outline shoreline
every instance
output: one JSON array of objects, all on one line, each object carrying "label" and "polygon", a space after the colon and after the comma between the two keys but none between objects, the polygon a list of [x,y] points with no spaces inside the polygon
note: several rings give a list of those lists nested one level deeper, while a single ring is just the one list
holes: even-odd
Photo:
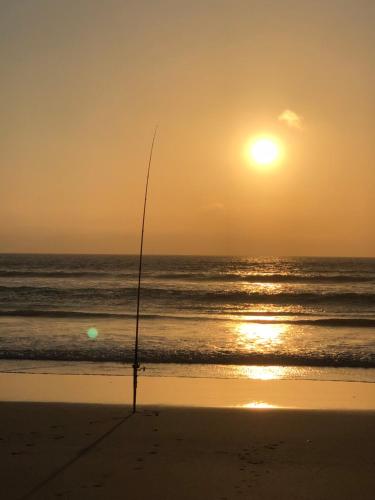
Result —
[{"label": "shoreline", "polygon": [[[148,376],[194,378],[270,380],[299,380],[322,381],[363,382],[375,383],[375,368],[327,367],[268,365],[236,365],[156,363],[141,363],[145,370],[141,376]],[[132,375],[132,364],[103,361],[99,362],[91,362],[73,361],[65,362],[50,360],[20,360],[0,359],[0,373],[20,373],[62,375],[92,375],[121,376]]]},{"label": "shoreline", "polygon": [[[312,410],[354,410],[375,411],[375,392],[372,383],[356,382],[293,380],[217,379],[203,378],[140,376],[139,378],[138,401],[140,406],[156,406],[214,408],[246,408],[250,409],[285,408]],[[123,405],[130,404],[132,399],[132,376],[94,375],[64,375],[13,373],[0,373],[0,401],[9,402],[35,402],[58,403],[108,404]]]}]

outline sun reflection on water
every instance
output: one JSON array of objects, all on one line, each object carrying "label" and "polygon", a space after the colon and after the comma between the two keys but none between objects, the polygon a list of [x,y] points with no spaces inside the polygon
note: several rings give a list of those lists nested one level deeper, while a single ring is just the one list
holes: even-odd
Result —
[{"label": "sun reflection on water", "polygon": [[277,408],[279,406],[260,401],[255,401],[241,405],[242,408],[257,409]]},{"label": "sun reflection on water", "polygon": [[[247,352],[263,354],[271,353],[284,348],[287,341],[289,330],[289,324],[278,323],[278,316],[264,316],[249,316],[243,317],[243,321],[236,324],[233,331],[237,348]],[[250,365],[246,366],[237,366],[235,369],[236,375],[240,378],[246,378],[258,380],[271,380],[287,378],[291,375],[290,371],[294,368],[281,366],[269,366]]]},{"label": "sun reflection on water", "polygon": [[245,377],[250,379],[259,380],[274,380],[288,378],[291,374],[290,372],[293,367],[273,366],[237,366],[236,369],[237,376],[241,378]]},{"label": "sun reflection on water", "polygon": [[259,352],[266,352],[270,350],[270,347],[283,343],[283,337],[289,326],[284,324],[273,323],[274,317],[262,317],[257,317],[257,321],[264,321],[264,323],[253,323],[249,321],[237,324],[235,328],[235,332],[237,336],[237,342],[241,347],[245,347],[250,350],[255,350]]}]

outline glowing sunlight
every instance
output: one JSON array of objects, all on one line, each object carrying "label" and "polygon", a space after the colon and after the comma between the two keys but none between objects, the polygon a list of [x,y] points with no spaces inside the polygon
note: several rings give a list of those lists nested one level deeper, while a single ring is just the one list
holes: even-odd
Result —
[{"label": "glowing sunlight", "polygon": [[[282,343],[282,335],[287,331],[287,325],[283,324],[267,323],[257,323],[245,322],[237,325],[236,328],[236,332],[238,336],[238,343],[250,350],[267,351],[268,346]],[[272,318],[268,317],[267,319],[271,320]]]},{"label": "glowing sunlight", "polygon": [[248,146],[248,155],[251,161],[255,164],[259,166],[268,166],[276,164],[281,158],[282,149],[280,144],[278,140],[270,137],[265,136],[263,137],[258,137],[250,142]]},{"label": "glowing sunlight", "polygon": [[258,409],[264,409],[273,408],[277,408],[277,406],[272,404],[267,403],[262,401],[256,401],[252,402],[242,405],[243,408]]}]

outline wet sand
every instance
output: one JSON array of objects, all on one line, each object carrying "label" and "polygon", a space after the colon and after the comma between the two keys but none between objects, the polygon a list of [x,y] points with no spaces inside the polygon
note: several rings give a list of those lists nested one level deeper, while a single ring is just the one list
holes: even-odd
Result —
[{"label": "wet sand", "polygon": [[[140,376],[139,381],[138,400],[141,405],[201,407],[281,408],[339,410],[375,410],[375,392],[373,383],[295,380],[225,379],[174,377],[158,377]],[[113,404],[129,404],[132,400],[132,377],[126,376],[27,374],[1,373],[0,378],[0,401],[88,403]]]},{"label": "wet sand", "polygon": [[241,498],[264,499],[373,499],[375,485],[375,413],[362,411],[328,411],[264,409],[260,410],[196,408],[142,408],[138,414],[131,416],[128,407],[117,405],[98,405],[17,403],[3,402],[0,407],[1,498],[12,500],[24,498],[103,499],[234,499]]}]

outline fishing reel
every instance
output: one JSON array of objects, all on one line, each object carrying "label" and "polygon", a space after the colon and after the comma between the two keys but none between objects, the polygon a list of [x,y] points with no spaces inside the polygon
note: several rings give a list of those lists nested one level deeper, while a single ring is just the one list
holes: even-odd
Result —
[{"label": "fishing reel", "polygon": [[141,366],[140,363],[137,363],[132,365],[133,370],[138,371],[145,371],[146,369],[146,367],[145,366]]}]

